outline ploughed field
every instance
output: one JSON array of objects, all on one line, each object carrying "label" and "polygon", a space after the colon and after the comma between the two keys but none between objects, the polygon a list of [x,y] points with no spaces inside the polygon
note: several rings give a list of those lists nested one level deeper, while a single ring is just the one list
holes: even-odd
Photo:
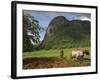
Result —
[{"label": "ploughed field", "polygon": [[90,65],[91,60],[90,62],[91,58],[90,60],[90,54],[88,57],[86,54],[82,60],[78,60],[74,58],[75,59],[71,59],[71,53],[74,49],[75,51],[75,48],[69,48],[71,49],[66,49],[62,50],[64,51],[64,56],[62,59],[60,56],[60,50],[58,49],[52,50],[54,49],[48,50],[42,50],[30,52],[24,52],[23,55],[23,69],[34,69],[49,68],[55,68],[70,67],[77,67],[90,66],[91,64]]}]

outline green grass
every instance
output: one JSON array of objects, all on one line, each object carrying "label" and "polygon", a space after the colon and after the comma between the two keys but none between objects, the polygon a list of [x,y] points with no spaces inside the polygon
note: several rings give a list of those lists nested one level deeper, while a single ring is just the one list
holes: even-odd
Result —
[{"label": "green grass", "polygon": [[[40,58],[45,57],[47,58],[52,57],[58,57],[59,59],[60,55],[60,49],[52,49],[48,50],[42,50],[30,52],[24,52],[23,55],[23,59],[35,57],[42,57]],[[64,51],[64,58],[68,60],[71,58],[71,56],[70,58],[72,50],[75,50],[75,48],[71,48],[67,49],[63,49]],[[86,55],[85,57],[87,57]],[[88,48],[88,47],[87,46],[87,48]]]}]

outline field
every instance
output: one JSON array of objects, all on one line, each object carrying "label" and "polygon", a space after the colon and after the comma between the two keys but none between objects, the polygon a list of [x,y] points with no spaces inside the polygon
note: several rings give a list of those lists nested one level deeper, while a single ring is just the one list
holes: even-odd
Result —
[{"label": "field", "polygon": [[55,68],[60,67],[77,67],[86,66],[90,66],[90,54],[89,56],[85,55],[83,60],[79,61],[81,60],[71,59],[71,53],[74,49],[75,51],[75,48],[70,48],[68,49],[63,49],[64,53],[64,57],[62,59],[60,56],[60,50],[58,49],[42,50],[30,52],[24,52],[23,55],[23,69],[33,69],[46,68],[50,68],[57,67]]}]

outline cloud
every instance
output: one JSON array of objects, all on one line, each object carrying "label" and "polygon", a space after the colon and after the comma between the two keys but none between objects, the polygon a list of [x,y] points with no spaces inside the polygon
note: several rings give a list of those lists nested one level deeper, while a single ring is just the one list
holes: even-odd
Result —
[{"label": "cloud", "polygon": [[91,21],[91,19],[87,17],[81,17],[80,20],[84,20]]}]

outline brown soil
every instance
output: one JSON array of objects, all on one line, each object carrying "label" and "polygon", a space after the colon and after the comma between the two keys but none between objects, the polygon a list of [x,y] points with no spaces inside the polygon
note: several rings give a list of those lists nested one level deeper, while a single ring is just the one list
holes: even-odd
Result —
[{"label": "brown soil", "polygon": [[90,66],[90,60],[81,61],[75,60],[69,60],[71,61],[59,58],[27,58],[29,59],[24,59],[23,62],[23,69],[34,69],[47,68],[56,68],[69,67],[77,67],[86,66]]}]

